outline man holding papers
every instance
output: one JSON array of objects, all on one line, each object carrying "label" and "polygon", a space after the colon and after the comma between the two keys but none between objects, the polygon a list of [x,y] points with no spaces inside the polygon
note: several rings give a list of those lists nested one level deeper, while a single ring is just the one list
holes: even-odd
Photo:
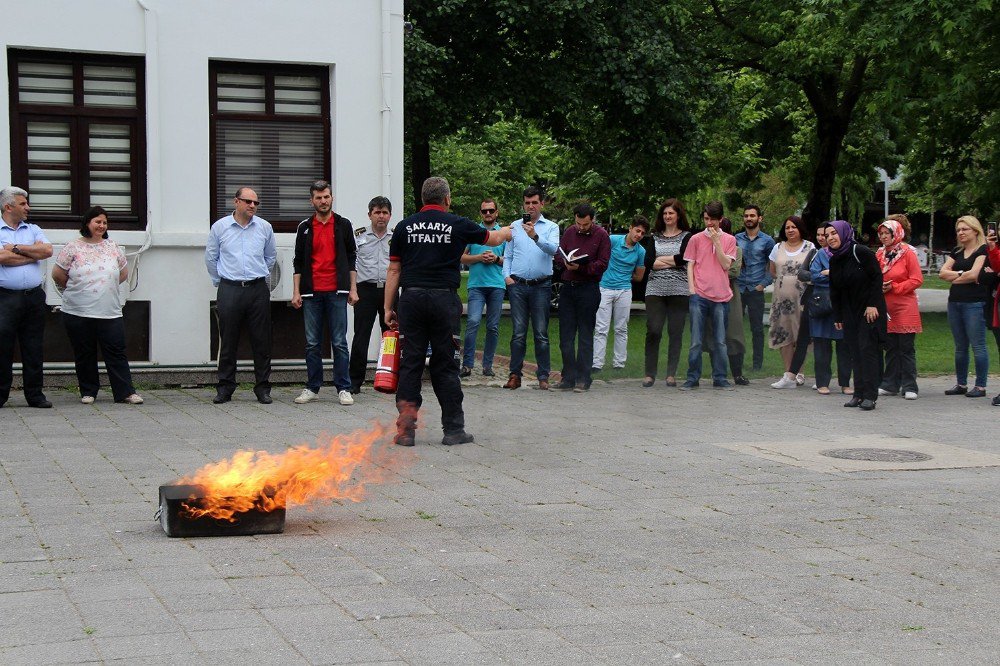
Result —
[{"label": "man holding papers", "polygon": [[560,293],[559,319],[560,323],[560,348],[563,361],[562,379],[555,388],[561,390],[588,391],[591,385],[591,369],[593,358],[593,337],[597,312],[601,298],[599,284],[609,262],[611,249],[609,235],[604,229],[594,224],[595,212],[590,204],[579,204],[573,209],[575,222],[563,235],[554,261],[563,281]]}]

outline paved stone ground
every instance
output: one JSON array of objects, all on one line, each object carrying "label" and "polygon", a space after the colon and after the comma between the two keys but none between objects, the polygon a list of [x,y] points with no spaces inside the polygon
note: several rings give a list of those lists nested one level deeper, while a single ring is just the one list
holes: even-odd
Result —
[{"label": "paved stone ground", "polygon": [[919,402],[884,397],[874,413],[842,409],[840,396],[821,397],[806,389],[774,392],[762,381],[735,392],[642,389],[637,381],[595,382],[586,395],[470,386],[466,394],[468,425],[476,444],[441,447],[437,405],[428,403],[413,466],[395,483],[374,488],[365,502],[290,508],[285,534],[241,538],[169,539],[153,521],[158,486],[246,446],[278,451],[326,432],[350,431],[391,415],[392,399],[365,390],[353,407],[341,407],[325,389],[319,402],[299,407],[291,402],[300,387],[277,388],[275,404],[262,406],[243,390],[232,404],[214,406],[212,388],[151,391],[140,408],[112,404],[106,394],[91,408],[66,391],[51,390],[54,410],[28,409],[16,395],[0,413],[0,663],[9,664],[102,662],[153,663],[541,663],[994,664],[1000,662],[999,467],[825,473],[729,450],[719,445],[782,440],[857,444],[859,436],[908,437],[1000,454],[996,409],[986,400],[944,397],[945,379],[924,380]]}]

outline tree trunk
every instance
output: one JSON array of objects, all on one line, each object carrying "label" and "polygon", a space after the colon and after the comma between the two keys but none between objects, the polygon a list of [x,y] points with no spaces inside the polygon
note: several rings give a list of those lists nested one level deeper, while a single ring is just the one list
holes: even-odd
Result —
[{"label": "tree trunk", "polygon": [[425,180],[431,176],[430,151],[429,137],[422,135],[411,138],[411,185],[414,197],[414,203],[417,210],[422,206],[421,189]]},{"label": "tree trunk", "polygon": [[803,211],[803,221],[808,229],[815,229],[824,222],[828,221],[831,208],[832,196],[837,170],[837,165],[848,125],[836,117],[819,117],[817,123],[818,142],[819,146],[807,203]]}]

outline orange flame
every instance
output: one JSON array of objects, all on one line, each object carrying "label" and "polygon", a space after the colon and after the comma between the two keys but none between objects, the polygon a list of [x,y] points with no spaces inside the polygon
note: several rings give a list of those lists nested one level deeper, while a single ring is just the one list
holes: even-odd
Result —
[{"label": "orange flame", "polygon": [[368,484],[386,482],[413,462],[413,454],[393,445],[387,425],[376,423],[369,429],[332,437],[321,435],[314,448],[304,444],[293,447],[280,454],[272,454],[266,451],[241,450],[228,459],[206,465],[192,475],[179,480],[178,484],[198,485],[204,490],[203,495],[184,504],[185,516],[191,518],[206,516],[234,522],[237,514],[253,510],[266,512],[291,505],[302,505],[325,499],[347,499],[360,502]]}]

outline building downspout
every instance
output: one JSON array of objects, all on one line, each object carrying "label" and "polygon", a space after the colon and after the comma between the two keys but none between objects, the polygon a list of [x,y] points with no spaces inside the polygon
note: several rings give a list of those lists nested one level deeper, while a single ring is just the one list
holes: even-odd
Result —
[{"label": "building downspout", "polygon": [[[393,73],[392,64],[392,48],[393,44],[392,35],[393,13],[401,14],[402,10],[401,5],[398,0],[381,0],[381,25],[382,29],[381,50],[381,89],[382,93],[381,116],[381,148],[382,176],[381,183],[383,196],[389,196],[392,192],[392,161],[391,152],[392,94]],[[402,202],[397,202],[397,206],[402,211]]]},{"label": "building downspout", "polygon": [[150,248],[156,220],[156,212],[161,210],[162,186],[160,143],[161,134],[160,127],[159,67],[158,18],[156,13],[149,5],[149,0],[135,0],[144,12],[144,33],[146,49],[145,58],[146,136],[153,138],[146,141],[147,204],[146,217],[146,232],[143,244],[134,254],[138,264],[138,256]]}]

